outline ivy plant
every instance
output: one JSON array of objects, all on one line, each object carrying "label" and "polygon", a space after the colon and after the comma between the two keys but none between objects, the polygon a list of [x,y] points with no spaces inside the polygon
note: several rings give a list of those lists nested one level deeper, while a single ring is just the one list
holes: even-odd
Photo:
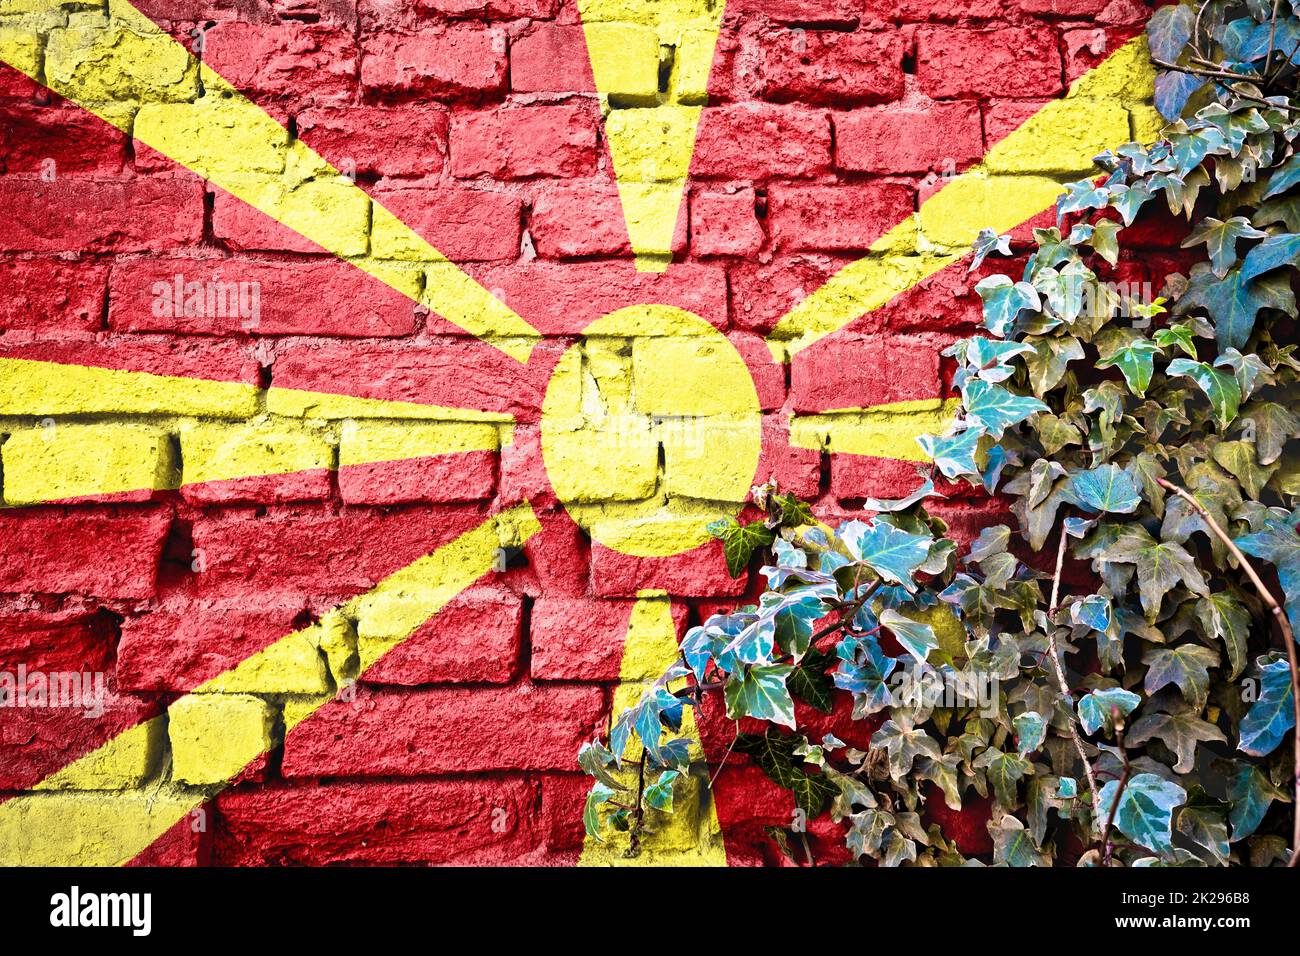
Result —
[{"label": "ivy plant", "polygon": [[[900,501],[866,501],[866,516],[828,528],[807,507],[767,486],[754,491],[766,520],[716,525],[734,575],[762,553],[766,588],[757,603],[712,616],[687,632],[678,661],[599,739],[583,747],[578,763],[596,779],[583,815],[589,833],[602,840],[610,827],[632,831],[633,852],[690,768],[690,742],[679,738],[684,712],[714,693],[738,732],[725,760],[742,753],[791,796],[802,820],[825,815],[840,826],[849,860],[880,865],[1295,865],[1300,838],[1297,816],[1297,675],[1294,630],[1300,623],[1300,375],[1293,286],[1300,263],[1300,17],[1288,0],[1213,1],[1162,7],[1148,24],[1158,108],[1170,123],[1155,144],[1131,143],[1096,158],[1104,174],[1066,186],[1054,227],[1036,229],[1028,246],[985,230],[973,251],[972,271],[991,255],[1024,259],[1020,274],[992,274],[974,285],[983,305],[983,330],[948,350],[961,409],[949,432],[920,439],[933,465],[920,490]],[[1122,281],[1121,233],[1162,205],[1186,222],[1187,274],[1173,273],[1150,302]],[[964,486],[978,488],[1009,516],[961,549],[926,506]],[[871,731],[863,747],[807,732],[798,715],[844,706]],[[987,849],[964,853],[937,822],[933,801],[986,819]],[[785,849],[798,825],[773,832]]]}]

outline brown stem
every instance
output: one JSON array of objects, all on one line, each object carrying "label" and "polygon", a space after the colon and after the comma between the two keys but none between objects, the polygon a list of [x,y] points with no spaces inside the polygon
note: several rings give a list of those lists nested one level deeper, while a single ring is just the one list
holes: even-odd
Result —
[{"label": "brown stem", "polygon": [[643,798],[645,787],[646,753],[643,747],[638,769],[638,789],[633,824],[630,832],[628,856],[632,857],[639,856],[641,832],[643,828],[645,811]]},{"label": "brown stem", "polygon": [[1281,632],[1289,663],[1295,722],[1293,730],[1294,744],[1294,811],[1292,851],[1288,866],[1295,867],[1300,863],[1300,663],[1297,659],[1294,635],[1284,609],[1265,585],[1243,553],[1202,504],[1187,490],[1162,478],[1157,478],[1157,484],[1184,499],[1197,513],[1216,537],[1220,540],[1238,562],[1264,602],[1270,609],[1274,620]]},{"label": "brown stem", "polygon": [[1060,535],[1046,628],[1050,654],[1059,689],[1066,702],[1070,717],[1067,726],[1076,750],[1082,763],[1092,796],[1095,826],[1100,818],[1100,798],[1094,769],[1088,759],[1084,745],[1076,727],[1076,719],[1072,696],[1061,662],[1055,635],[1055,627],[1052,620],[1058,608],[1059,588],[1068,536],[1062,526]]},{"label": "brown stem", "polygon": [[[1116,732],[1117,744],[1121,754],[1123,767],[1116,791],[1115,796],[1107,816],[1106,822],[1101,834],[1101,844],[1103,856],[1103,866],[1111,867],[1112,855],[1112,849],[1110,837],[1119,803],[1130,776],[1131,768],[1124,742],[1123,729],[1122,725],[1117,719],[1116,724]],[[1116,708],[1113,712],[1118,713]]]}]

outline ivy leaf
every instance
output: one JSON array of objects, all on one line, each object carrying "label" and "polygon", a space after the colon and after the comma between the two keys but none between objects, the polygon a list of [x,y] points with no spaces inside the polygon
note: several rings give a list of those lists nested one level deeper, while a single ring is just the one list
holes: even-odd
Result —
[{"label": "ivy leaf", "polygon": [[938,642],[933,629],[930,625],[910,619],[892,608],[882,611],[879,617],[880,624],[890,630],[901,645],[920,663],[925,663],[930,652],[938,647]]},{"label": "ivy leaf", "polygon": [[1108,632],[1114,619],[1112,603],[1108,597],[1100,594],[1093,594],[1072,605],[1071,610],[1071,617],[1075,622],[1084,624],[1092,630],[1103,633]]},{"label": "ivy leaf", "polygon": [[1132,840],[1158,853],[1171,850],[1173,810],[1185,802],[1188,796],[1183,788],[1154,774],[1141,773],[1132,777],[1120,794],[1118,780],[1111,780],[1104,785],[1100,794],[1101,813],[1103,818],[1109,817],[1113,806],[1115,826]]},{"label": "ivy leaf", "polygon": [[1258,499],[1264,486],[1278,469],[1278,465],[1264,466],[1259,463],[1256,457],[1256,448],[1253,443],[1245,441],[1218,442],[1213,446],[1212,456],[1215,461],[1240,481],[1242,486],[1251,498]]},{"label": "ivy leaf", "polygon": [[1068,363],[1085,357],[1085,351],[1078,339],[1073,336],[1041,337],[1030,336],[1026,340],[1033,348],[1033,352],[1025,357],[1026,366],[1028,370],[1030,386],[1036,395],[1042,396],[1058,385],[1067,371]]},{"label": "ivy leaf", "polygon": [[974,254],[971,262],[967,270],[967,275],[980,266],[987,256],[995,251],[1004,256],[1012,255],[1010,243],[1011,239],[1010,235],[999,235],[992,228],[983,228],[978,233],[973,248]]},{"label": "ivy leaf", "polygon": [[974,456],[979,441],[983,434],[981,430],[974,428],[970,428],[942,437],[929,434],[918,436],[917,440],[927,457],[931,459],[945,477],[952,479],[965,475],[979,476],[979,469],[974,460]]},{"label": "ivy leaf", "polygon": [[1231,805],[1229,820],[1232,826],[1231,840],[1235,842],[1250,836],[1255,832],[1274,799],[1289,802],[1290,796],[1275,786],[1261,770],[1253,764],[1243,763],[1236,766],[1235,772],[1228,778],[1227,797]]},{"label": "ivy leaf", "polygon": [[1253,618],[1243,604],[1225,590],[1197,599],[1196,613],[1207,635],[1222,640],[1232,667],[1226,678],[1230,681],[1235,680],[1245,668],[1247,645]]},{"label": "ivy leaf", "polygon": [[833,682],[825,672],[832,658],[816,648],[809,648],[802,660],[789,676],[786,686],[794,696],[821,712],[828,714],[832,712],[832,698]]},{"label": "ivy leaf", "polygon": [[1036,398],[1017,395],[1001,385],[992,384],[981,379],[972,379],[962,388],[963,404],[966,413],[972,421],[994,438],[1000,439],[1006,428],[1024,421],[1034,414],[1049,411],[1048,406]]},{"label": "ivy leaf", "polygon": [[1077,474],[1071,477],[1063,492],[1064,500],[1093,512],[1125,514],[1134,512],[1141,503],[1141,498],[1137,484],[1129,472],[1114,464],[1105,464]]},{"label": "ivy leaf", "polygon": [[1193,339],[1193,331],[1190,325],[1178,323],[1165,328],[1157,330],[1154,334],[1154,339],[1163,349],[1174,345],[1195,361],[1197,357],[1197,351]]},{"label": "ivy leaf", "polygon": [[775,722],[794,729],[796,725],[793,702],[785,683],[793,668],[782,663],[745,667],[739,675],[733,675],[724,686],[727,716],[733,719],[749,717]]},{"label": "ivy leaf", "polygon": [[1171,63],[1178,59],[1191,36],[1195,21],[1195,15],[1190,7],[1179,4],[1162,8],[1154,12],[1146,27],[1149,46],[1154,58]]},{"label": "ivy leaf", "polygon": [[934,539],[928,535],[908,533],[880,520],[873,524],[857,521],[846,522],[839,530],[841,538],[854,558],[866,564],[884,580],[901,584],[910,591],[917,586],[912,576],[927,560]]},{"label": "ivy leaf", "polygon": [[1020,757],[1024,757],[1040,748],[1045,740],[1046,732],[1046,722],[1043,716],[1035,711],[1026,711],[1016,716],[1013,722],[1018,750]]},{"label": "ivy leaf", "polygon": [[644,796],[647,805],[654,809],[669,813],[673,813],[673,782],[680,774],[675,770],[666,770],[661,774],[656,782],[645,789]]},{"label": "ivy leaf", "polygon": [[1285,192],[1300,181],[1300,154],[1295,154],[1275,169],[1269,179],[1268,186],[1261,199],[1266,200]]},{"label": "ivy leaf", "polygon": [[1119,688],[1106,688],[1090,692],[1084,695],[1079,702],[1077,708],[1080,721],[1086,734],[1091,735],[1104,727],[1109,732],[1114,728],[1114,712],[1118,711],[1121,716],[1128,716],[1141,702],[1141,697],[1135,693]]},{"label": "ivy leaf", "polygon": [[1240,387],[1234,376],[1219,371],[1207,363],[1178,358],[1171,361],[1167,368],[1167,373],[1172,376],[1186,376],[1191,378],[1209,398],[1214,416],[1221,428],[1226,428],[1237,415],[1241,398]]},{"label": "ivy leaf", "polygon": [[610,799],[615,795],[613,790],[598,781],[594,784],[585,801],[583,815],[583,823],[586,834],[599,842],[605,842],[600,835],[600,806]]},{"label": "ivy leaf", "polygon": [[915,759],[920,756],[927,756],[941,761],[942,756],[938,743],[923,730],[899,723],[890,718],[872,735],[869,746],[873,750],[884,749],[887,753],[892,775],[897,778],[904,778],[911,770]]},{"label": "ivy leaf", "polygon": [[1267,237],[1249,252],[1243,262],[1241,270],[1241,282],[1246,283],[1272,270],[1286,266],[1295,266],[1300,259],[1300,234],[1290,233]]},{"label": "ivy leaf", "polygon": [[1031,835],[1022,822],[1011,814],[1003,814],[996,824],[990,820],[987,827],[993,840],[995,862],[1003,863],[1011,867],[1027,867],[1044,865],[1048,862],[1034,844]]},{"label": "ivy leaf", "polygon": [[1235,543],[1247,554],[1270,561],[1275,567],[1286,598],[1286,609],[1293,631],[1300,632],[1300,536],[1295,529],[1300,523],[1300,507],[1284,517],[1270,511],[1259,531],[1236,539]]},{"label": "ivy leaf", "polygon": [[1245,217],[1235,216],[1223,221],[1207,216],[1192,231],[1182,243],[1183,249],[1202,243],[1206,244],[1214,274],[1220,278],[1224,277],[1237,258],[1236,247],[1238,240],[1244,238],[1264,238],[1267,234],[1253,227]]},{"label": "ivy leaf", "polygon": [[1289,438],[1300,435],[1300,419],[1285,407],[1275,402],[1253,403],[1243,411],[1242,425],[1248,422],[1254,423],[1257,457],[1260,465],[1271,465],[1280,458]]},{"label": "ivy leaf", "polygon": [[600,741],[596,740],[584,744],[579,751],[578,764],[586,773],[596,778],[598,782],[615,789],[627,789],[606,769],[612,764],[617,763],[617,758]]},{"label": "ivy leaf", "polygon": [[1142,662],[1148,666],[1143,688],[1150,695],[1171,684],[1178,686],[1186,700],[1199,711],[1207,701],[1209,682],[1208,668],[1219,665],[1219,656],[1217,652],[1201,645],[1188,643],[1171,648],[1153,648],[1143,655]]},{"label": "ivy leaf", "polygon": [[1126,735],[1125,740],[1126,745],[1139,745],[1154,739],[1160,739],[1178,758],[1173,768],[1176,774],[1187,774],[1193,769],[1197,744],[1203,741],[1226,742],[1226,738],[1218,727],[1201,719],[1190,709],[1176,713],[1160,713],[1150,714],[1137,720]]},{"label": "ivy leaf", "polygon": [[1097,368],[1119,367],[1130,390],[1139,397],[1143,397],[1154,373],[1154,356],[1159,350],[1159,346],[1154,342],[1144,339],[1139,339],[1120,349],[1112,355],[1097,362]]},{"label": "ivy leaf", "polygon": [[755,550],[771,545],[776,535],[775,530],[769,528],[761,521],[753,522],[742,526],[733,517],[708,523],[706,530],[712,536],[722,541],[728,571],[732,578],[741,576],[745,571]]},{"label": "ivy leaf", "polygon": [[1014,282],[1006,275],[993,275],[980,280],[974,288],[983,302],[984,326],[997,337],[1004,338],[1011,330],[1019,314],[1025,310],[1038,311],[1041,307],[1041,301],[1037,290],[1027,282]]},{"label": "ivy leaf", "polygon": [[854,717],[859,718],[882,710],[890,704],[891,695],[886,680],[898,664],[897,660],[885,655],[874,638],[851,636],[839,642],[836,647],[836,655],[841,661],[833,677],[834,686],[851,693],[855,699]]},{"label": "ivy leaf", "polygon": [[1095,223],[1092,235],[1088,241],[1095,251],[1099,255],[1112,266],[1117,264],[1119,251],[1117,235],[1121,228],[1119,223],[1109,219],[1101,219]]},{"label": "ivy leaf", "polygon": [[1179,815],[1177,826],[1180,833],[1209,854],[1208,861],[1218,865],[1227,865],[1229,852],[1228,830],[1225,804],[1207,797],[1201,787],[1196,786],[1190,799]]},{"label": "ivy leaf", "polygon": [[797,806],[811,819],[821,814],[827,803],[838,795],[839,787],[824,774],[808,772],[801,767],[794,750],[803,742],[801,737],[768,730],[765,734],[741,734],[736,737],[735,749],[752,757],[766,776],[779,786],[792,792]]},{"label": "ivy leaf", "polygon": [[999,804],[1008,808],[1016,806],[1019,802],[1016,783],[1032,770],[1030,763],[1019,756],[1002,752],[994,747],[989,747],[973,763],[974,768],[984,770],[986,779],[992,787]]},{"label": "ivy leaf", "polygon": [[1208,587],[1193,558],[1180,544],[1167,541],[1157,541],[1139,524],[1122,527],[1109,548],[1105,549],[1102,560],[1107,563],[1131,563],[1135,565],[1141,602],[1148,622],[1154,622],[1157,618],[1164,595],[1175,586],[1181,583],[1197,594],[1203,596],[1208,594]]},{"label": "ivy leaf", "polygon": [[1244,348],[1254,327],[1258,310],[1268,307],[1295,315],[1295,300],[1287,281],[1280,282],[1273,278],[1246,278],[1244,267],[1231,269],[1223,279],[1215,279],[1208,270],[1192,278],[1182,302],[1183,308],[1200,306],[1213,318],[1217,342],[1221,350],[1230,347]]},{"label": "ivy leaf", "polygon": [[1261,664],[1260,697],[1255,701],[1241,722],[1238,749],[1255,756],[1266,756],[1276,749],[1295,723],[1293,696],[1288,663],[1284,658]]}]

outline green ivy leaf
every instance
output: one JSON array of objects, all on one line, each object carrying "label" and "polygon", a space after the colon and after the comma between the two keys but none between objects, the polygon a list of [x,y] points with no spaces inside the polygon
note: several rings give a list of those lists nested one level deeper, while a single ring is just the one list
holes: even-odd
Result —
[{"label": "green ivy leaf", "polygon": [[903,778],[910,772],[916,757],[927,756],[940,761],[942,756],[938,743],[922,729],[889,719],[871,736],[870,745],[871,750],[884,749],[887,753],[892,774],[898,778]]},{"label": "green ivy leaf", "polygon": [[1178,348],[1193,360],[1197,360],[1197,351],[1195,345],[1191,326],[1179,323],[1156,331],[1154,337],[1155,342],[1163,348],[1174,347]]},{"label": "green ivy leaf", "polygon": [[1160,347],[1154,342],[1144,339],[1139,339],[1125,346],[1106,359],[1100,360],[1097,364],[1098,368],[1118,367],[1123,375],[1130,390],[1139,397],[1143,397],[1152,379],[1154,371],[1154,357]]},{"label": "green ivy leaf", "polygon": [[745,571],[755,550],[770,546],[774,541],[776,532],[760,521],[749,523],[742,526],[733,517],[708,523],[706,530],[712,536],[722,541],[728,572],[733,578],[741,576]]},{"label": "green ivy leaf", "polygon": [[1235,771],[1228,778],[1227,797],[1231,805],[1229,818],[1232,828],[1231,841],[1236,842],[1250,836],[1256,831],[1273,801],[1277,800],[1287,802],[1291,799],[1290,795],[1274,785],[1260,769],[1251,763],[1235,765]]},{"label": "green ivy leaf", "polygon": [[1241,722],[1238,748],[1244,752],[1261,757],[1272,753],[1295,724],[1292,689],[1288,662],[1284,658],[1261,664],[1260,697],[1255,701]]},{"label": "green ivy leaf", "polygon": [[992,275],[981,280],[974,286],[983,303],[984,326],[999,338],[1005,337],[1011,330],[1019,314],[1025,310],[1038,311],[1041,307],[1041,301],[1037,290],[1027,282],[1014,283],[1006,275]]},{"label": "green ivy leaf", "polygon": [[744,667],[740,674],[733,674],[724,687],[727,716],[733,719],[748,717],[772,721],[794,729],[796,725],[793,702],[785,683],[793,668],[782,663]]},{"label": "green ivy leaf", "polygon": [[615,795],[613,790],[598,781],[594,784],[585,801],[583,815],[584,828],[587,835],[600,842],[605,842],[600,834],[601,825],[600,814],[600,807]]},{"label": "green ivy leaf", "polygon": [[1270,511],[1259,531],[1236,539],[1235,543],[1247,554],[1270,561],[1276,569],[1286,597],[1286,610],[1294,632],[1300,632],[1300,536],[1296,529],[1300,522],[1300,507],[1284,516]]},{"label": "green ivy leaf", "polygon": [[1113,806],[1115,826],[1132,840],[1158,853],[1168,852],[1172,847],[1172,811],[1185,802],[1188,797],[1184,788],[1150,773],[1141,773],[1131,777],[1120,794],[1118,780],[1111,780],[1104,785],[1100,794],[1101,812],[1103,819],[1109,816]]},{"label": "green ivy leaf", "polygon": [[1046,737],[1046,721],[1042,715],[1034,711],[1026,711],[1016,716],[1013,722],[1018,750],[1020,757],[1024,757],[1040,748]]},{"label": "green ivy leaf", "polygon": [[793,695],[822,713],[831,713],[833,708],[832,693],[834,686],[826,671],[832,660],[830,656],[815,648],[810,648],[788,678],[786,686]]},{"label": "green ivy leaf", "polygon": [[969,428],[946,436],[922,435],[917,437],[917,441],[929,459],[931,459],[945,477],[952,479],[965,475],[980,476],[980,471],[974,459],[974,455],[983,432],[976,428]]},{"label": "green ivy leaf", "polygon": [[1114,728],[1114,712],[1118,711],[1121,716],[1128,716],[1141,702],[1141,698],[1135,693],[1119,688],[1106,688],[1090,692],[1084,695],[1078,703],[1077,711],[1085,733],[1091,735],[1104,727],[1109,732]]},{"label": "green ivy leaf", "polygon": [[892,608],[882,611],[879,617],[879,623],[890,630],[901,645],[920,663],[925,663],[930,652],[939,646],[932,626],[910,619]]},{"label": "green ivy leaf", "polygon": [[933,540],[931,536],[906,532],[882,521],[872,523],[851,520],[840,527],[840,536],[853,558],[864,563],[886,581],[901,584],[909,590],[914,590],[916,586],[913,576],[927,560]]},{"label": "green ivy leaf", "polygon": [[1127,514],[1134,512],[1141,503],[1141,496],[1136,482],[1129,472],[1114,464],[1106,464],[1072,475],[1064,490],[1063,496],[1067,501],[1093,512]]},{"label": "green ivy leaf", "polygon": [[838,795],[839,789],[833,781],[822,773],[811,773],[803,769],[795,752],[804,739],[796,735],[787,735],[770,730],[763,734],[741,734],[736,737],[734,749],[751,757],[767,777],[779,786],[792,792],[797,806],[811,819],[821,814],[828,803]]},{"label": "green ivy leaf", "polygon": [[1252,625],[1252,617],[1242,603],[1225,590],[1197,599],[1196,613],[1208,637],[1217,638],[1223,642],[1231,667],[1226,679],[1234,682],[1246,666],[1247,645]]},{"label": "green ivy leaf", "polygon": [[1150,696],[1171,683],[1178,686],[1189,703],[1198,710],[1204,706],[1207,699],[1209,683],[1208,668],[1218,666],[1220,658],[1217,651],[1197,644],[1188,643],[1171,648],[1163,647],[1152,648],[1143,655],[1142,662],[1148,666],[1143,687]]},{"label": "green ivy leaf", "polygon": [[1244,348],[1253,330],[1258,312],[1263,308],[1273,308],[1294,315],[1297,307],[1286,276],[1250,279],[1244,275],[1243,268],[1232,268],[1223,279],[1216,279],[1209,270],[1193,277],[1183,298],[1183,308],[1201,306],[1212,317],[1220,350],[1230,347]]},{"label": "green ivy leaf", "polygon": [[1291,233],[1267,237],[1249,252],[1243,262],[1241,272],[1241,282],[1246,283],[1272,270],[1288,266],[1294,267],[1300,259],[1300,234]]},{"label": "green ivy leaf", "polygon": [[1224,221],[1207,216],[1197,225],[1183,242],[1181,247],[1186,248],[1202,243],[1206,244],[1214,274],[1220,278],[1224,277],[1237,258],[1236,247],[1238,240],[1244,238],[1264,238],[1267,234],[1253,227],[1245,217],[1236,216]]},{"label": "green ivy leaf", "polygon": [[994,438],[1001,438],[1006,428],[1024,421],[1036,413],[1049,411],[1048,406],[1036,398],[1017,395],[1001,385],[992,384],[981,379],[973,379],[962,386],[963,406],[969,419]]},{"label": "green ivy leaf", "polygon": [[673,783],[679,775],[678,771],[672,770],[666,770],[661,774],[656,782],[645,789],[644,798],[647,805],[654,809],[669,813],[673,813],[673,800],[674,794]]},{"label": "green ivy leaf", "polygon": [[1101,559],[1104,563],[1130,563],[1135,565],[1141,602],[1148,622],[1157,620],[1164,594],[1180,583],[1202,597],[1209,593],[1207,585],[1193,558],[1181,545],[1167,541],[1157,541],[1139,524],[1121,527],[1110,546],[1104,549]]},{"label": "green ivy leaf", "polygon": [[1158,738],[1178,757],[1173,769],[1178,774],[1188,774],[1193,768],[1198,743],[1211,741],[1226,742],[1226,738],[1219,728],[1201,719],[1192,710],[1188,709],[1177,713],[1160,713],[1150,714],[1137,720],[1125,736],[1125,746],[1136,746]]}]

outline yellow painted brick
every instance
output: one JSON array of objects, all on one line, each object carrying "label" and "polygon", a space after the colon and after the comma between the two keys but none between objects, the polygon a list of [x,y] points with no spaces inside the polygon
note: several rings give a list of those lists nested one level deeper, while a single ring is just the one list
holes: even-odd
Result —
[{"label": "yellow painted brick", "polygon": [[716,20],[720,15],[722,5],[714,0],[624,0],[580,0],[579,9],[584,22],[589,23],[613,21],[635,23],[665,24],[680,26],[696,20]]},{"label": "yellow painted brick", "polygon": [[633,371],[637,410],[650,415],[703,416],[742,414],[758,410],[758,401],[746,366],[729,342],[720,334],[683,337],[660,337],[635,340],[633,351]]},{"label": "yellow painted brick", "polygon": [[300,183],[288,177],[240,176],[238,196],[268,215],[338,256],[347,257],[363,256],[367,252],[370,200],[366,194],[345,179],[314,180]]},{"label": "yellow painted brick", "polygon": [[339,455],[340,467],[357,464],[392,461],[478,450],[496,451],[499,447],[498,428],[492,424],[464,422],[400,423],[365,421],[347,421],[343,426]]},{"label": "yellow painted brick", "polygon": [[622,415],[609,422],[604,428],[568,432],[555,427],[545,432],[543,437],[547,470],[557,493],[564,501],[574,503],[639,500],[650,496],[655,490],[658,462],[658,444],[648,419],[638,416]]},{"label": "yellow painted brick", "polygon": [[4,471],[4,499],[6,504],[17,505],[130,491],[175,488],[178,482],[167,434],[155,428],[125,424],[54,424],[30,427],[13,432],[0,450]]},{"label": "yellow painted brick", "polygon": [[868,409],[842,409],[814,415],[796,416],[791,420],[790,443],[796,447],[827,450],[834,453],[864,455],[908,461],[928,460],[915,438],[924,434],[943,434],[958,411],[957,400],[942,401],[937,398],[888,404]]},{"label": "yellow painted brick", "polygon": [[1069,111],[1042,111],[1032,117],[1011,136],[1005,138],[991,149],[985,159],[986,168],[995,173],[1038,173],[1087,174],[1094,169],[1093,157],[1105,150],[1126,141],[1129,135],[1128,110],[1112,101],[1086,101],[1079,99]]},{"label": "yellow painted brick", "polygon": [[129,861],[202,803],[202,797],[168,788],[152,788],[115,794],[93,793],[38,793],[16,796],[0,804],[0,866],[119,866]]},{"label": "yellow painted brick", "polygon": [[50,416],[84,414],[164,414],[243,418],[255,414],[258,392],[253,386],[239,383],[156,375],[145,373],[33,360],[0,358],[0,415],[29,416]]},{"label": "yellow painted brick", "polygon": [[941,247],[969,247],[982,228],[990,227],[1000,232],[1009,229],[1039,211],[1051,208],[1063,187],[1054,180],[1039,176],[988,176],[972,174],[958,177],[929,198],[921,207],[919,215],[921,233],[926,240]]},{"label": "yellow painted brick", "polygon": [[326,660],[320,652],[316,633],[310,628],[285,635],[267,647],[195,689],[195,694],[320,694],[329,691],[331,686]]},{"label": "yellow painted brick", "polygon": [[41,44],[38,34],[32,30],[0,25],[0,56],[5,62],[29,76],[34,77],[39,75]]},{"label": "yellow painted brick", "polygon": [[1066,98],[1109,99],[1124,103],[1137,103],[1154,98],[1154,83],[1155,71],[1151,62],[1145,34],[1140,34],[1111,54],[1098,68],[1083,74],[1072,86]]},{"label": "yellow painted brick", "polygon": [[79,102],[139,101],[152,103],[185,101],[198,96],[197,63],[186,49],[161,32],[146,33],[130,28],[124,20],[95,13],[79,13],[71,16],[67,27],[52,31],[47,39],[44,67],[51,86],[56,89],[76,89]]},{"label": "yellow painted brick", "polygon": [[1137,142],[1145,144],[1150,144],[1159,140],[1166,121],[1153,106],[1135,105],[1130,108],[1131,138]]},{"label": "yellow painted brick", "polygon": [[695,105],[705,105],[708,95],[708,83],[712,68],[714,50],[717,38],[716,30],[684,30],[676,46],[670,88],[671,94],[677,102]]},{"label": "yellow painted brick", "polygon": [[606,118],[606,133],[620,181],[651,182],[671,182],[683,179],[688,171],[700,109],[693,106],[661,106],[650,108],[613,109]]},{"label": "yellow painted brick", "polygon": [[173,759],[172,776],[178,782],[193,785],[221,784],[235,776],[252,761],[270,749],[273,715],[269,706],[258,697],[220,694],[190,694],[176,701],[168,710],[168,727]]},{"label": "yellow painted brick", "polygon": [[[170,103],[146,104],[138,110],[133,131],[135,136],[186,167],[203,169],[207,173],[280,173],[283,169],[289,141],[288,131],[268,116],[255,114],[244,102],[210,93],[192,103]],[[218,141],[221,148],[213,149]]]},{"label": "yellow painted brick", "polygon": [[165,728],[162,719],[153,718],[124,731],[112,740],[110,745],[97,748],[41,781],[35,789],[46,790],[126,790],[142,785],[153,771],[162,752]]},{"label": "yellow painted brick", "polygon": [[597,88],[605,95],[653,101],[658,93],[659,71],[659,39],[655,30],[649,26],[633,23],[586,23],[584,29],[593,64]]},{"label": "yellow painted brick", "polygon": [[180,434],[184,483],[191,484],[264,475],[286,474],[299,471],[333,467],[333,450],[323,433],[304,424],[281,423],[230,424],[206,422],[195,422],[184,427]]}]

